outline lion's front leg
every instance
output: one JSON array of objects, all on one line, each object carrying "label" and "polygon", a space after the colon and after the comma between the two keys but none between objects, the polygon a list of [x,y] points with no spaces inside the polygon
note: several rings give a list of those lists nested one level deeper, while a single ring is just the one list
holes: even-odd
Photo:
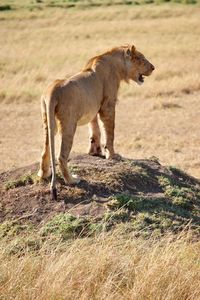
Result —
[{"label": "lion's front leg", "polygon": [[98,121],[97,114],[94,119],[89,123],[89,147],[88,154],[91,155],[96,156],[100,156],[102,155],[101,146],[101,135],[99,126]]},{"label": "lion's front leg", "polygon": [[105,148],[104,146],[105,151],[105,155],[107,159],[110,159],[115,158],[114,143],[114,138],[115,120],[115,107],[109,107],[109,109],[104,110],[100,110],[99,114],[100,116],[100,118],[103,124],[104,133],[105,137]]}]

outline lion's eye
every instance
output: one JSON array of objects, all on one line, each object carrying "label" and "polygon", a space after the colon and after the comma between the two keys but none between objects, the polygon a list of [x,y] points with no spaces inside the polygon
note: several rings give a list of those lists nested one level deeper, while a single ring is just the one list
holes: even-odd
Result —
[{"label": "lion's eye", "polygon": [[142,58],[138,57],[136,57],[136,60],[139,65],[142,61]]}]

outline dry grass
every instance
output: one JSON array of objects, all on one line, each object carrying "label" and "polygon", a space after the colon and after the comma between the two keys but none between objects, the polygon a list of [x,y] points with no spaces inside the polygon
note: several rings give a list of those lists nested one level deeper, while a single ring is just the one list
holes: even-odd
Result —
[{"label": "dry grass", "polygon": [[98,237],[90,239],[79,239],[61,247],[61,245],[45,254],[46,249],[42,249],[40,255],[27,254],[19,259],[15,256],[7,257],[5,248],[0,250],[0,266],[1,270],[0,281],[0,287],[1,299],[32,299],[36,300],[63,299],[104,299],[108,300],[113,299],[153,299],[151,300],[161,299],[170,300],[199,299],[200,295],[200,289],[199,285],[200,277],[200,271],[199,254],[200,246],[199,242],[194,243],[190,243],[188,237],[182,234],[175,240],[170,236],[166,237],[159,241],[151,239],[146,241],[129,237],[123,235],[123,231],[117,230],[113,234],[102,235]]}]

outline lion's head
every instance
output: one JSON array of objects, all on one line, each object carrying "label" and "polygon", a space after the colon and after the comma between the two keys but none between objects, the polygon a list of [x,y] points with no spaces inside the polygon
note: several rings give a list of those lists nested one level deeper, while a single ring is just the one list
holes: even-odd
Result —
[{"label": "lion's head", "polygon": [[136,50],[135,46],[131,45],[133,46],[127,46],[125,49],[125,60],[127,71],[127,80],[131,79],[132,80],[136,82],[136,83],[140,85],[143,84],[144,80],[144,76],[149,76],[155,68],[154,67],[145,57],[143,54]]}]

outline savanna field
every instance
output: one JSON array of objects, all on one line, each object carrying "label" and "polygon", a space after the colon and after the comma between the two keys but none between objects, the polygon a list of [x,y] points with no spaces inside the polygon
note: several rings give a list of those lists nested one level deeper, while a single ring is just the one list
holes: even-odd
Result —
[{"label": "savanna field", "polygon": [[[46,299],[86,299],[135,299],[158,299],[169,300],[200,299],[200,146],[200,1],[114,1],[11,0],[0,0],[0,209],[0,299]],[[144,85],[122,83],[116,110],[115,148],[126,160],[116,164],[95,159],[90,161],[84,156],[72,161],[71,166],[84,180],[83,184],[73,188],[64,187],[61,177],[59,183],[60,203],[49,201],[48,184],[40,184],[35,175],[38,165],[28,166],[39,161],[42,149],[43,135],[40,108],[40,97],[43,91],[52,80],[68,77],[80,71],[90,58],[112,47],[132,43],[154,64],[155,70],[151,76],[145,79]],[[86,153],[88,146],[88,127],[84,126],[77,129],[71,154]]]}]

